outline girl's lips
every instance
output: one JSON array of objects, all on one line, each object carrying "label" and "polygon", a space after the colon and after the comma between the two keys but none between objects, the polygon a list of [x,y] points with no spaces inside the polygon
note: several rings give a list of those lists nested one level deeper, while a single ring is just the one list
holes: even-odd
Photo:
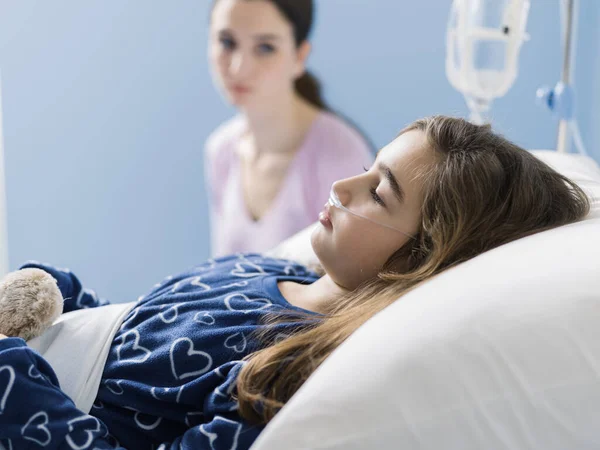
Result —
[{"label": "girl's lips", "polygon": [[325,204],[324,208],[319,214],[319,222],[326,228],[331,229],[334,227],[333,226],[330,213],[330,206],[328,202],[327,204]]}]

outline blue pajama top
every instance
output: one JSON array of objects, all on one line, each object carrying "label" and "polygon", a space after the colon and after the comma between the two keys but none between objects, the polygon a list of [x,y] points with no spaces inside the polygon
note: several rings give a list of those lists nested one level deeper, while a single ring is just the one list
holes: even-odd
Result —
[{"label": "blue pajama top", "polygon": [[[149,294],[139,299],[113,339],[96,400],[89,414],[84,414],[60,388],[56,375],[48,363],[20,338],[0,339],[0,448],[12,449],[179,449],[242,450],[250,447],[263,428],[246,423],[239,415],[237,402],[232,398],[236,378],[243,364],[242,358],[261,347],[254,333],[264,326],[261,321],[268,312],[307,312],[289,304],[276,286],[281,279],[312,284],[318,276],[298,264],[254,254],[242,254],[213,260],[157,284]],[[23,266],[40,268],[50,273],[56,280],[65,300],[64,312],[108,304],[92,291],[83,288],[79,280],[70,271],[36,263]],[[275,325],[272,337],[286,336],[302,323],[299,319],[290,323]]]}]

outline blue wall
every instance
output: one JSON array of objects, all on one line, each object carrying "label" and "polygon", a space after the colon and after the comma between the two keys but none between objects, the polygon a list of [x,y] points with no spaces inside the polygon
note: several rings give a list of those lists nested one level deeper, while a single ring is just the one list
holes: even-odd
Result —
[{"label": "blue wall", "polygon": [[[189,0],[167,1],[73,0],[0,0],[0,68],[2,72],[10,263],[12,268],[30,257],[70,267],[102,295],[114,301],[132,301],[164,276],[208,257],[208,233],[202,159],[203,141],[214,127],[232,113],[213,90],[206,64],[206,28],[209,1]],[[320,8],[311,66],[323,80],[329,102],[360,125],[378,147],[387,143],[404,125],[421,116],[436,113],[466,115],[463,98],[450,87],[444,74],[445,32],[450,0],[318,0]],[[528,28],[532,38],[522,49],[519,79],[508,94],[494,104],[493,117],[498,129],[525,147],[546,148],[554,147],[556,122],[534,102],[535,89],[543,83],[553,85],[559,78],[560,61],[558,0],[533,0]],[[577,78],[579,98],[578,113],[583,138],[596,158],[600,159],[600,1],[581,0]]]}]

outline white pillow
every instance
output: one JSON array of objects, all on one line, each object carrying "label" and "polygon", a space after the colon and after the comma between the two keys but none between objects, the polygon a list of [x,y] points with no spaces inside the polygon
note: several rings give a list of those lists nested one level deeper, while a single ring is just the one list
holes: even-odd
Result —
[{"label": "white pillow", "polygon": [[[589,219],[522,239],[486,253],[432,279],[368,321],[328,358],[261,434],[252,450],[299,449],[464,449],[600,449],[600,207],[597,203]],[[600,199],[600,169],[588,158],[537,151],[536,155],[579,183],[593,196]]]},{"label": "white pillow", "polygon": [[575,154],[559,153],[555,151],[547,150],[533,150],[532,153],[547,164],[560,173],[574,181],[587,193],[590,198],[591,204],[591,210],[588,218],[600,217],[600,168],[594,160],[586,156]]}]

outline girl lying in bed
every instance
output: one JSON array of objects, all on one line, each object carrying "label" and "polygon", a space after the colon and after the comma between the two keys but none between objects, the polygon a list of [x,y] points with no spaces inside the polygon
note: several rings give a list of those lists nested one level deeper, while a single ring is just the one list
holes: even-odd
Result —
[{"label": "girl lying in bed", "polygon": [[[577,186],[522,149],[490,131],[489,127],[475,126],[463,120],[439,116],[416,121],[380,152],[374,165],[364,173],[333,184],[331,201],[324,207],[312,237],[312,246],[326,274],[321,277],[298,264],[254,254],[234,255],[211,261],[163,281],[137,303],[114,337],[95,402],[89,414],[82,413],[60,389],[52,368],[20,338],[0,339],[0,440],[5,448],[90,449],[248,449],[263,428],[332,351],[368,319],[420,283],[453,266],[500,245],[543,230],[573,222],[585,216],[589,207],[587,197]],[[105,304],[87,293],[72,273],[43,265],[27,265],[48,271],[56,280],[65,300],[65,311]]]}]

